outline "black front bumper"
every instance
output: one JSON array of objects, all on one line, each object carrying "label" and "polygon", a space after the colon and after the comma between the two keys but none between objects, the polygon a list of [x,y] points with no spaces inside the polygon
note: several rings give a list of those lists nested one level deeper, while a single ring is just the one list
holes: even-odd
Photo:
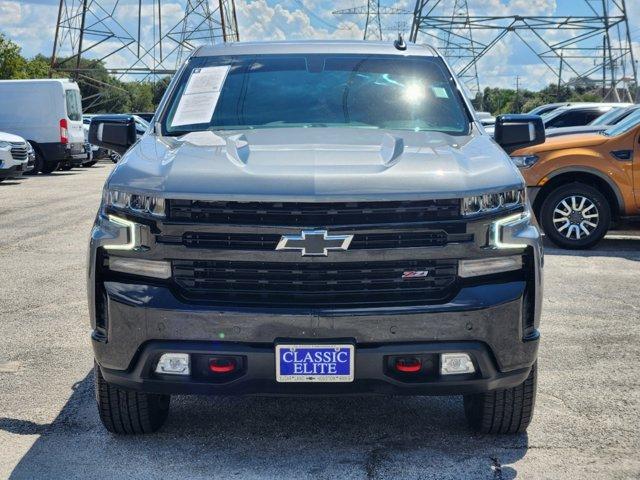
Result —
[{"label": "black front bumper", "polygon": [[23,168],[22,165],[13,165],[13,166],[6,168],[0,168],[0,179],[12,178],[21,176],[23,172]]},{"label": "black front bumper", "polygon": [[[154,341],[146,344],[139,354],[134,368],[128,371],[122,371],[100,368],[106,381],[126,389],[165,394],[318,395],[380,394],[439,395],[468,394],[513,387],[523,382],[528,375],[531,367],[527,366],[508,372],[498,372],[489,348],[480,342],[441,342],[410,344],[357,345],[354,368],[355,376],[354,382],[336,383],[278,383],[275,379],[275,355],[273,345],[256,345],[213,342],[180,342]],[[165,352],[188,353],[192,359],[220,355],[239,357],[243,359],[243,369],[236,374],[211,374],[192,368],[191,376],[161,375],[153,372],[160,356]],[[437,360],[433,363],[429,371],[416,375],[396,372],[388,367],[390,358],[409,355],[437,359],[439,354],[448,352],[466,352],[472,357],[476,370],[475,374],[439,375]]]},{"label": "black front bumper", "polygon": [[[260,311],[253,309],[226,309],[201,308],[179,302],[168,289],[157,286],[106,282],[105,308],[110,318],[105,330],[95,329],[92,338],[95,357],[107,381],[125,388],[150,392],[185,394],[356,394],[463,394],[513,386],[524,380],[536,358],[539,340],[537,329],[524,337],[523,321],[526,283],[518,281],[464,288],[447,304],[413,307],[337,310],[308,314],[292,311]],[[289,343],[353,343],[356,348],[355,382],[334,384],[278,384],[275,379],[275,345],[285,339]],[[203,376],[180,377],[153,373],[160,355],[167,352],[189,353],[196,356],[223,354],[245,357],[246,368],[241,375],[222,382]],[[390,355],[436,355],[445,352],[466,352],[474,359],[476,374],[440,377],[438,367],[425,377],[407,381],[385,372],[385,358]]]}]

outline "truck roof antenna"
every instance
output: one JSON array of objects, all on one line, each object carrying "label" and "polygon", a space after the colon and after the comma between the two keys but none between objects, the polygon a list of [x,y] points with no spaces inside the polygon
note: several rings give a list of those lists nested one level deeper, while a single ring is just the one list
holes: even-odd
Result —
[{"label": "truck roof antenna", "polygon": [[399,50],[406,50],[407,46],[403,38],[401,33],[398,33],[398,37],[394,42],[394,47]]}]

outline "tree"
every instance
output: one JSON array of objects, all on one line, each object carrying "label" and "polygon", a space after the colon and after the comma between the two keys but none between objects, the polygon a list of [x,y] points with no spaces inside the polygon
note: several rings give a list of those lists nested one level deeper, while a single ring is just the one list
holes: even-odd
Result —
[{"label": "tree", "polygon": [[13,42],[0,33],[0,79],[14,79],[25,78],[24,76],[26,63],[25,59],[21,56],[21,48]]}]

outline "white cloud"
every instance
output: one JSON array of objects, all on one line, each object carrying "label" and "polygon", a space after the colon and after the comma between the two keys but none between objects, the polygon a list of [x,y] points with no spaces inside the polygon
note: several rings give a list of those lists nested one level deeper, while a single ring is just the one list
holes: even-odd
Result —
[{"label": "white cloud", "polygon": [[51,54],[52,45],[55,29],[55,21],[57,10],[57,5],[40,5],[8,0],[0,0],[0,32],[5,34],[22,48],[24,55],[31,56],[40,53]]},{"label": "white cloud", "polygon": [[[365,5],[367,0],[235,0],[242,40],[283,40],[288,39],[363,38],[364,16],[338,16],[331,14],[334,10]],[[58,0],[0,0],[0,30],[20,45],[25,55],[32,56],[38,53],[51,54]],[[516,74],[521,76],[524,88],[538,88],[554,81],[553,74],[510,33],[478,62],[482,84],[513,86]],[[585,4],[583,0],[468,0],[472,15],[548,15],[560,12],[573,15],[588,14],[587,10],[580,11],[576,6]],[[635,50],[636,58],[640,60],[640,0],[626,1]],[[179,20],[186,0],[163,0],[163,27],[165,32]],[[135,36],[137,25],[131,25],[137,13],[138,0],[120,0],[118,20]],[[145,18],[142,31],[143,39],[153,37],[153,10],[156,2],[146,1],[142,5]],[[406,22],[407,31],[411,24],[411,15],[386,15],[382,22],[388,29],[385,36],[391,39],[398,22]],[[415,4],[414,0],[383,0],[381,4],[412,11]],[[109,60],[111,65],[128,62],[126,50]],[[491,40],[492,32],[474,31],[474,38],[484,42]],[[564,33],[559,31],[547,31],[545,38],[556,40]],[[96,49],[96,53],[104,53],[109,48],[106,44]],[[166,52],[173,48],[170,41],[162,45]],[[117,0],[99,0],[104,5],[112,4]],[[454,1],[448,0],[441,3],[452,5]],[[422,37],[422,41],[428,41],[428,37]],[[214,6],[219,2],[211,0]]]}]

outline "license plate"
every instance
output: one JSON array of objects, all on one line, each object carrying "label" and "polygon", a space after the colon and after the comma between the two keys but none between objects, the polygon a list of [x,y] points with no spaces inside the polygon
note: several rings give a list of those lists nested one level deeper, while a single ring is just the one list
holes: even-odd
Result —
[{"label": "license plate", "polygon": [[276,348],[276,382],[352,382],[354,378],[354,345],[290,345],[278,344]]}]

